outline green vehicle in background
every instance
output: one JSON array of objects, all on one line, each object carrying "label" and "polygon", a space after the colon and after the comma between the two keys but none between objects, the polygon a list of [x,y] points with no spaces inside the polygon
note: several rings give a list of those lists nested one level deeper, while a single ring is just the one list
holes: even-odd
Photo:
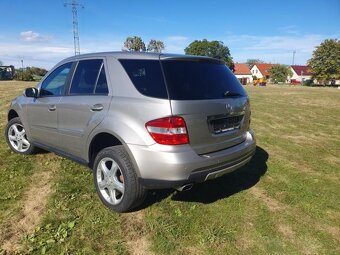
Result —
[{"label": "green vehicle in background", "polygon": [[15,70],[14,66],[10,65],[11,66],[0,66],[0,80],[13,80],[13,78],[14,80]]}]

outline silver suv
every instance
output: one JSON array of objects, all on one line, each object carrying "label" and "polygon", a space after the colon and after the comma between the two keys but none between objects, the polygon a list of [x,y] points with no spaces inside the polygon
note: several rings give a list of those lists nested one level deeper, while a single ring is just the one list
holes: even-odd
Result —
[{"label": "silver suv", "polygon": [[109,52],[80,55],[65,59],[56,65],[35,88],[27,88],[22,95],[13,100],[8,113],[8,122],[5,133],[8,144],[13,151],[23,154],[32,154],[38,147],[87,165],[93,169],[94,183],[101,201],[108,207],[116,211],[122,212],[130,210],[139,205],[144,200],[147,189],[174,188],[181,190],[189,189],[193,184],[216,178],[235,170],[248,162],[254,153],[256,146],[254,134],[250,127],[250,108],[248,96],[236,78],[224,63],[215,59],[204,57],[163,54],[119,52]]}]

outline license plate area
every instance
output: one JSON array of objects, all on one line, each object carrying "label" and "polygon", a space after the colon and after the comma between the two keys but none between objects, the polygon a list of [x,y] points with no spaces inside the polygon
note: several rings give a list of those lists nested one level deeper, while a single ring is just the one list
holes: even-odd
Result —
[{"label": "license plate area", "polygon": [[212,133],[217,134],[221,134],[227,132],[235,131],[240,129],[243,118],[243,115],[235,115],[237,116],[232,116],[216,117],[210,118],[209,123]]}]

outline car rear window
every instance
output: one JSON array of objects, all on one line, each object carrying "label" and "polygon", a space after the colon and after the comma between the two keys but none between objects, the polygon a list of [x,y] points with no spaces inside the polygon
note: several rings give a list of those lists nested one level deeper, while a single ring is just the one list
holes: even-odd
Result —
[{"label": "car rear window", "polygon": [[137,90],[142,94],[146,96],[165,99],[168,99],[168,97],[161,68],[159,60],[147,60],[125,59],[121,59],[120,62],[124,68]]},{"label": "car rear window", "polygon": [[199,59],[197,60],[163,60],[162,63],[164,71],[170,99],[175,100],[193,100],[216,99],[220,99],[225,98],[226,94],[229,92],[234,95],[246,96],[247,94],[237,79],[227,66],[222,63]]}]

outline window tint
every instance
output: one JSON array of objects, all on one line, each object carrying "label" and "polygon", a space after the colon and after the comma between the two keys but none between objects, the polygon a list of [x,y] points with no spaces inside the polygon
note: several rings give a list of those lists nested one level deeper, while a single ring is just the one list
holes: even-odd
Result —
[{"label": "window tint", "polygon": [[65,84],[69,73],[72,66],[72,62],[70,62],[62,65],[55,69],[43,82],[41,86],[40,92],[40,96],[58,96],[63,95],[65,87]]},{"label": "window tint", "polygon": [[102,66],[98,80],[96,85],[95,94],[108,94],[108,89],[104,66],[102,64]]},{"label": "window tint", "polygon": [[174,100],[191,100],[214,99],[219,99],[224,98],[227,91],[232,92],[232,94],[239,94],[246,97],[246,93],[239,82],[226,65],[214,62],[187,60],[164,60],[162,62],[170,98]]},{"label": "window tint", "polygon": [[168,98],[168,97],[165,85],[159,60],[128,60],[120,60],[120,61],[131,80],[138,91],[142,94],[146,96],[154,97],[159,98]]},{"label": "window tint", "polygon": [[78,62],[77,68],[74,75],[70,89],[70,94],[93,94],[94,92],[99,73],[100,70],[102,66],[103,61],[98,59],[94,60],[83,60]]}]

